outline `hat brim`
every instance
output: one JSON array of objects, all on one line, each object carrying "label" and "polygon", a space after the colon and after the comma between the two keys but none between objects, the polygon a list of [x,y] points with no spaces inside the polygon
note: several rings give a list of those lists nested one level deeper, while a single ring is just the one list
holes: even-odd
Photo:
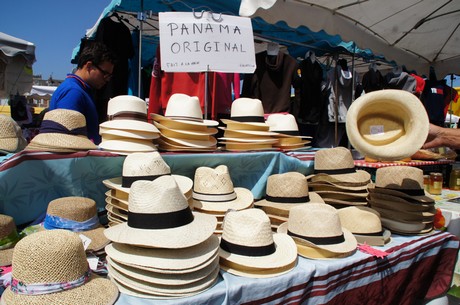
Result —
[{"label": "hat brim", "polygon": [[388,230],[384,228],[381,236],[369,235],[363,234],[353,233],[358,243],[364,244],[365,243],[371,246],[383,246],[391,242],[391,231]]},{"label": "hat brim", "polygon": [[18,150],[22,150],[27,144],[26,142],[21,149],[19,142],[20,140],[17,138],[3,138],[1,139],[0,140],[0,152],[10,153],[14,153],[18,151]]},{"label": "hat brim", "polygon": [[425,211],[417,211],[407,212],[399,210],[383,208],[377,206],[373,206],[373,209],[380,213],[381,217],[382,217],[399,221],[406,221],[410,222],[413,221],[427,223],[433,222],[436,211],[436,208],[433,206],[431,210]]},{"label": "hat brim", "polygon": [[381,218],[382,226],[388,229],[394,233],[405,235],[418,234],[425,234],[431,232],[433,229],[433,223],[429,223],[427,224],[419,222],[407,222],[399,221],[382,217]]},{"label": "hat brim", "polygon": [[[247,138],[247,136],[261,136],[259,137],[268,136],[274,136],[279,135],[275,132],[260,130],[254,130],[236,129],[234,130],[227,127],[217,127],[220,129],[224,131],[228,134],[230,132],[230,136],[237,137],[235,136],[239,135],[243,138]],[[229,135],[225,135],[228,136],[229,136]]]},{"label": "hat brim", "polygon": [[234,191],[236,194],[236,199],[231,201],[212,202],[200,200],[192,199],[193,204],[193,208],[199,209],[200,210],[204,210],[212,212],[218,212],[225,213],[228,209],[232,209],[239,210],[246,209],[251,207],[254,201],[254,197],[251,191],[247,189],[239,187],[235,187]]},{"label": "hat brim", "polygon": [[116,129],[110,129],[100,128],[99,134],[108,140],[115,139],[122,137],[125,138],[129,138],[145,140],[152,140],[156,139],[160,137],[160,133],[152,133],[137,131],[132,131]]},{"label": "hat brim", "polygon": [[214,120],[203,119],[202,121],[196,121],[181,119],[174,119],[157,114],[151,114],[151,117],[156,121],[173,121],[181,123],[187,125],[207,126],[211,126],[211,127],[219,125],[219,122]]},{"label": "hat brim", "polygon": [[230,143],[234,142],[249,143],[271,144],[275,144],[278,142],[277,139],[271,138],[235,138],[221,137],[217,139],[222,142],[220,143]]},{"label": "hat brim", "polygon": [[306,245],[296,244],[297,246],[297,250],[299,255],[305,257],[305,258],[322,260],[337,259],[347,257],[355,253],[355,250],[349,252],[339,253],[328,251],[320,248],[308,246]]},{"label": "hat brim", "polygon": [[386,194],[391,195],[396,197],[405,198],[413,201],[417,201],[423,203],[433,203],[435,202],[434,198],[430,197],[425,191],[425,195],[419,196],[411,196],[406,194],[406,193],[391,189],[380,187],[379,188],[375,187],[369,187],[368,189],[369,193],[375,193]]},{"label": "hat brim", "polygon": [[105,208],[107,211],[107,212],[117,216],[125,221],[127,221],[127,211],[119,208],[111,204],[106,204]]},{"label": "hat brim", "polygon": [[151,140],[142,140],[138,139],[122,138],[124,139],[112,140],[104,140],[99,144],[99,148],[103,150],[109,151],[124,152],[128,153],[133,152],[148,152],[157,151],[157,147],[155,145]]},{"label": "hat brim", "polygon": [[353,186],[360,186],[369,184],[371,181],[371,174],[363,170],[356,170],[356,172],[347,174],[340,174],[332,175],[321,173],[313,174],[307,176],[307,180],[310,180],[314,182],[318,182],[322,181],[336,183],[346,182]]},{"label": "hat brim", "polygon": [[257,201],[254,204],[255,207],[261,208],[267,213],[285,217],[289,216],[289,211],[294,207],[310,203],[325,203],[322,197],[315,192],[308,192],[309,200],[301,203],[285,203],[273,202],[265,199]]},{"label": "hat brim", "polygon": [[346,190],[350,191],[359,192],[365,191],[367,194],[367,189],[368,187],[371,183],[363,185],[353,186],[343,185],[330,181],[318,181],[314,182],[312,181],[308,183],[309,189],[310,187],[313,191],[320,190],[342,191]]},{"label": "hat brim", "polygon": [[165,128],[182,132],[187,132],[199,134],[203,134],[212,135],[217,133],[218,131],[216,128],[207,126],[199,125],[193,125],[176,121],[172,120],[161,120],[157,121],[154,121],[154,125],[159,129]]},{"label": "hat brim", "polygon": [[228,127],[226,128],[233,131],[240,130],[253,130],[264,131],[268,131],[270,127],[267,123],[263,122],[242,122],[234,120],[228,119],[221,119],[221,122],[225,124]]},{"label": "hat brim", "polygon": [[190,139],[176,138],[168,136],[161,134],[161,137],[164,141],[174,145],[180,145],[188,147],[197,148],[204,148],[215,147],[217,143],[217,139],[212,136],[207,136],[207,140],[196,140]]},{"label": "hat brim", "polygon": [[285,274],[295,268],[297,262],[296,260],[289,264],[280,268],[251,268],[237,264],[233,262],[227,261],[221,257],[220,264],[220,268],[225,271],[232,274],[239,276],[253,278],[269,278]]},{"label": "hat brim", "polygon": [[46,133],[40,134],[40,133],[31,140],[30,145],[33,149],[40,150],[41,147],[43,151],[44,150],[54,151],[58,152],[61,151],[63,152],[89,150],[95,150],[99,148],[90,140],[87,137],[55,133]]},{"label": "hat brim", "polygon": [[141,122],[143,121],[116,119],[118,120],[114,120],[106,121],[98,125],[102,128],[107,129],[115,129],[129,131],[138,131],[143,132],[154,133],[159,134],[160,132],[157,128],[157,127],[150,123],[146,122]]}]

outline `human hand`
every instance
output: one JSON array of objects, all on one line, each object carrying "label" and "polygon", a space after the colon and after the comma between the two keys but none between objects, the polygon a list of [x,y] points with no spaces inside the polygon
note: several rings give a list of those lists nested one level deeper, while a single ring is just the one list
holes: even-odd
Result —
[{"label": "human hand", "polygon": [[428,135],[426,140],[423,146],[421,147],[424,149],[435,148],[444,146],[443,137],[443,128],[439,126],[430,123],[430,125]]}]

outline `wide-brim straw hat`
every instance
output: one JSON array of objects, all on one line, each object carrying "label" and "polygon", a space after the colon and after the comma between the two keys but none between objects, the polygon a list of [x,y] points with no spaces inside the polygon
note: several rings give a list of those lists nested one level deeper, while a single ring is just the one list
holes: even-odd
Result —
[{"label": "wide-brim straw hat", "polygon": [[174,143],[165,138],[161,138],[155,141],[158,145],[158,148],[162,151],[166,151],[185,152],[211,152],[216,150],[217,146],[216,145],[207,147],[193,147]]},{"label": "wide-brim straw hat", "polygon": [[[112,133],[116,133],[117,130],[120,135],[124,136],[124,134],[130,135],[128,134],[138,135],[139,138],[154,137],[159,135],[160,131],[153,124],[146,122],[133,120],[123,119],[118,120],[106,121],[100,124],[100,132],[108,133],[109,129]],[[125,131],[124,133],[121,131]]]},{"label": "wide-brim straw hat", "polygon": [[179,188],[173,177],[169,176],[162,176],[152,181],[140,180],[133,183],[131,187],[128,201],[129,203],[128,219],[127,223],[123,223],[109,228],[104,231],[105,235],[110,241],[146,247],[169,248],[176,249],[190,247],[198,244],[208,239],[215,229],[217,221],[215,217],[191,211],[187,200]]},{"label": "wide-brim straw hat", "polygon": [[28,150],[42,150],[56,152],[68,152],[88,150],[94,150],[98,147],[86,136],[86,120],[83,114],[77,111],[65,109],[57,109],[46,112],[44,116],[40,129],[39,134],[34,137],[25,149]]},{"label": "wide-brim straw hat", "polygon": [[215,168],[212,168],[203,166],[196,169],[194,177],[194,183],[192,197],[193,207],[200,210],[204,210],[214,212],[225,212],[229,209],[240,210],[250,208],[254,201],[254,196],[250,190],[242,187],[234,187],[227,165],[220,165]]},{"label": "wide-brim straw hat", "polygon": [[376,206],[371,207],[378,212],[379,212],[382,217],[390,219],[403,221],[414,222],[432,223],[434,220],[434,216],[436,212],[436,208],[433,206],[431,210],[427,211],[415,211],[409,212],[398,210],[389,209],[383,208]]},{"label": "wide-brim straw hat", "polygon": [[408,235],[425,234],[431,232],[433,229],[433,223],[412,222],[389,219],[381,216],[381,221],[383,226],[387,228],[392,232],[398,234],[404,235]]},{"label": "wide-brim straw hat", "polygon": [[155,114],[151,114],[159,121],[153,121],[154,124],[160,131],[164,129],[175,130],[173,131],[192,134],[206,135],[213,135],[218,132],[218,128],[211,127],[204,125],[193,125],[174,120],[168,119],[162,116],[158,116]]},{"label": "wide-brim straw hat", "polygon": [[347,253],[351,254],[357,247],[357,241],[351,232],[342,226],[336,209],[328,204],[320,203],[311,203],[307,205],[301,205],[292,209],[289,214],[288,222],[279,226],[278,232],[288,234],[294,239],[297,244],[323,249],[327,251],[344,254]]},{"label": "wide-brim straw hat", "polygon": [[255,202],[255,206],[262,208],[265,212],[282,216],[288,216],[289,212],[293,207],[311,202],[324,202],[320,195],[314,192],[310,192],[308,183],[306,178],[303,174],[296,172],[286,172],[286,173],[270,175],[267,179],[266,194],[265,199],[261,200]]},{"label": "wide-brim straw hat", "polygon": [[12,257],[14,248],[17,242],[22,238],[21,234],[17,232],[17,229],[14,220],[11,216],[7,215],[0,214],[0,241],[3,248],[4,249],[0,249],[0,266],[4,266],[11,265]]},{"label": "wide-brim straw hat", "polygon": [[121,138],[115,139],[107,140],[103,138],[101,143],[99,144],[99,148],[102,150],[126,153],[126,154],[136,152],[148,152],[157,151],[157,147],[155,145],[152,140],[146,139]]},{"label": "wide-brim straw hat", "polygon": [[422,169],[410,166],[391,166],[387,167],[383,167],[376,170],[374,187],[369,187],[369,192],[382,193],[409,199],[423,203],[434,203],[434,199],[425,192],[423,182],[423,171]]},{"label": "wide-brim straw hat", "polygon": [[381,222],[379,212],[369,207],[360,207],[352,206],[338,209],[338,213],[342,226],[350,231],[355,237],[359,243],[365,243],[372,246],[383,246],[391,241],[391,232],[383,228]]},{"label": "wide-brim straw hat", "polygon": [[434,206],[434,202],[430,203],[422,203],[415,201],[410,201],[409,199],[388,194],[384,193],[370,192],[367,201],[371,207],[379,207],[394,210],[400,211],[411,212],[430,211]]},{"label": "wide-brim straw hat", "polygon": [[119,208],[118,207],[111,204],[106,204],[105,208],[108,214],[109,214],[113,215],[121,220],[121,222],[127,221],[128,214],[127,211],[124,210]]},{"label": "wide-brim straw hat", "polygon": [[263,143],[263,144],[256,143],[236,142],[230,141],[227,141],[223,142],[219,142],[219,145],[225,145],[222,148],[229,151],[247,151],[268,150],[276,150],[276,148],[273,148],[272,144],[267,144]]},{"label": "wide-brim straw hat", "polygon": [[25,294],[14,293],[10,285],[4,292],[1,298],[3,303],[8,305],[31,304],[73,304],[77,305],[98,304],[114,304],[119,294],[117,287],[107,279],[91,274],[85,282],[79,286],[71,288],[65,285],[70,282],[88,275],[89,268],[82,242],[78,234],[64,230],[51,230],[38,232],[27,236],[17,243],[13,256],[12,271],[13,282],[21,283],[20,289],[27,289],[27,285],[38,284],[43,285],[61,283],[62,291],[44,294],[33,294],[33,287]]},{"label": "wide-brim straw hat", "polygon": [[167,136],[166,136],[162,134],[161,137],[164,141],[166,139],[167,142],[172,144],[175,145],[180,145],[188,147],[197,148],[204,148],[215,147],[217,143],[217,141],[215,137],[211,136],[207,136],[201,140],[195,139],[189,138],[191,139],[178,138]]},{"label": "wide-brim straw hat", "polygon": [[373,184],[369,183],[361,185],[352,186],[348,185],[344,185],[330,181],[313,181],[313,179],[312,178],[309,182],[309,188],[313,190],[313,191],[318,190],[329,190],[347,192],[356,192],[360,193],[364,192],[368,192],[368,186],[370,186]]},{"label": "wide-brim straw hat", "polygon": [[346,125],[346,130],[348,138],[353,147],[363,155],[378,160],[399,160],[410,157],[420,149],[428,136],[429,120],[427,112],[422,102],[413,94],[404,90],[398,90],[389,89],[370,92],[361,96],[352,103],[347,112]]},{"label": "wide-brim straw hat", "polygon": [[278,113],[274,113],[269,115],[266,120],[266,123],[270,126],[269,129],[270,131],[278,133],[277,137],[281,137],[301,139],[304,138],[311,138],[311,136],[304,136],[300,134],[297,123],[295,117],[291,114]]},{"label": "wide-brim straw hat", "polygon": [[[218,127],[219,129],[224,130],[224,137],[228,138],[232,138],[241,139],[239,138],[257,139],[263,137],[273,137],[278,135],[277,133],[270,131],[257,130],[243,129],[237,129],[233,130],[225,127]],[[271,139],[278,140],[274,138],[273,138]]]},{"label": "wide-brim straw hat", "polygon": [[344,147],[335,147],[333,148],[322,149],[315,152],[314,165],[314,174],[307,176],[308,179],[312,179],[312,181],[321,181],[344,182],[352,183],[361,185],[371,182],[371,177],[369,173],[363,170],[356,170],[351,151]]},{"label": "wide-brim straw hat", "polygon": [[179,138],[185,138],[185,139],[189,138],[193,139],[195,137],[200,137],[211,136],[217,133],[219,129],[210,127],[204,127],[203,129],[197,130],[190,129],[185,126],[186,129],[169,128],[163,125],[159,122],[154,121],[154,125],[157,126],[161,133],[161,134]]},{"label": "wide-brim straw hat", "polygon": [[27,140],[23,136],[21,128],[11,117],[4,115],[0,115],[0,152],[5,154],[10,153],[14,153],[23,150],[27,144]]},{"label": "wide-brim straw hat", "polygon": [[250,98],[242,97],[243,98],[238,98],[233,101],[231,107],[230,119],[221,119],[222,122],[227,125],[227,129],[245,129],[250,130],[254,128],[259,131],[258,127],[269,129],[269,125],[265,122],[263,106],[262,101],[258,99],[254,98]]},{"label": "wide-brim straw hat", "polygon": [[[292,270],[295,266],[297,258],[297,253],[295,244],[291,237],[283,234],[273,233],[271,229],[270,220],[266,214],[261,210],[255,208],[238,211],[231,211],[225,216],[219,251],[219,255],[221,259],[221,268],[229,272],[233,272],[236,270],[250,277],[261,277],[281,274]],[[265,249],[259,253],[252,253],[253,249]]]},{"label": "wide-brim straw hat", "polygon": [[[53,216],[63,219],[81,223],[89,220],[97,216],[97,209],[96,202],[90,198],[74,196],[70,196],[68,197],[63,197],[55,199],[49,202],[46,213],[46,217]],[[91,241],[86,250],[89,251],[97,251],[105,247],[110,241],[103,235],[104,228],[97,219],[97,223],[91,228],[86,229],[82,228],[81,231],[74,231],[83,235],[91,240]],[[52,226],[47,226],[47,220],[45,217],[44,227],[49,230],[54,229],[64,229],[72,231],[72,229],[67,227],[63,222],[52,222]]]},{"label": "wide-brim straw hat", "polygon": [[278,143],[278,140],[273,138],[267,137],[257,137],[249,138],[250,137],[241,138],[221,137],[217,139],[222,143],[227,143],[225,142],[231,143],[236,142],[243,143],[247,143],[266,144],[270,144],[274,145]]},{"label": "wide-brim straw hat", "polygon": [[152,140],[156,139],[160,137],[160,133],[158,132],[149,132],[133,130],[129,130],[113,129],[100,127],[99,132],[101,136],[108,140],[120,138],[129,138],[145,140]]}]

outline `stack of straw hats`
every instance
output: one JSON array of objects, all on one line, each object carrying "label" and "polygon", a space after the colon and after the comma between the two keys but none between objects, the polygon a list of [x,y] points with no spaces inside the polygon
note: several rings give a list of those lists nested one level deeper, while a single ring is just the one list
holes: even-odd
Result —
[{"label": "stack of straw hats", "polygon": [[100,224],[97,212],[96,202],[90,198],[74,196],[62,197],[51,201],[48,205],[45,218],[42,226],[47,230],[62,229],[72,231],[84,236],[87,243],[85,251],[97,254],[104,254],[104,247],[110,242],[103,234],[104,227]]},{"label": "stack of straw hats", "polygon": [[26,147],[27,143],[26,139],[23,136],[22,131],[20,127],[11,117],[4,115],[0,115],[0,154],[16,153],[22,150]]},{"label": "stack of straw hats", "polygon": [[119,294],[117,287],[107,279],[99,277],[91,272],[84,249],[82,241],[78,234],[65,230],[45,230],[26,236],[17,243],[13,253],[12,266],[12,277],[11,284],[4,292],[1,297],[1,304],[73,304],[77,305],[96,304],[114,304]]},{"label": "stack of straw hats", "polygon": [[46,112],[39,130],[39,134],[34,137],[25,149],[28,150],[33,150],[53,152],[74,152],[97,149],[97,146],[87,137],[86,120],[83,114],[77,111],[65,109],[57,109]]},{"label": "stack of straw hats", "polygon": [[152,140],[159,138],[159,130],[152,124],[147,121],[147,107],[145,101],[135,96],[124,95],[120,95],[109,100],[107,108],[107,121],[100,124],[100,134],[102,138],[99,148],[103,150],[125,155],[135,152],[147,152],[156,151],[157,149]]},{"label": "stack of straw hats", "polygon": [[157,141],[160,149],[166,151],[190,151],[197,152],[204,151],[204,152],[217,150],[217,141],[214,136],[217,132],[216,126],[218,125],[218,121],[203,119],[203,115],[198,97],[179,93],[170,96],[164,116],[157,114],[152,114],[154,124],[160,131],[161,137]]},{"label": "stack of straw hats", "polygon": [[265,121],[262,102],[258,99],[244,98],[238,98],[232,103],[231,110],[230,119],[220,119],[227,127],[218,127],[225,131],[222,137],[219,138],[219,144],[223,149],[231,151],[271,150],[274,150],[274,145],[278,144],[277,133],[269,131],[270,127]]},{"label": "stack of straw hats", "polygon": [[168,165],[157,151],[148,153],[132,153],[127,155],[123,163],[122,176],[109,179],[103,180],[103,184],[109,189],[106,193],[106,207],[108,220],[110,226],[127,221],[128,207],[128,199],[131,186],[135,181],[142,180],[154,180],[162,176],[172,176],[175,180],[183,194],[188,200],[191,198],[193,181],[187,177],[179,175],[171,175],[171,171]]},{"label": "stack of straw hats", "polygon": [[296,246],[293,240],[290,236],[283,234],[275,233],[271,230],[269,217],[262,210],[253,208],[239,211],[229,211],[224,219],[224,226],[219,249],[220,265],[223,270],[236,275],[255,278],[263,278],[277,276],[288,272],[295,267],[297,260],[297,253]]},{"label": "stack of straw hats", "polygon": [[321,196],[324,202],[339,208],[348,206],[367,205],[368,186],[372,183],[370,174],[362,170],[356,170],[353,158],[351,152],[344,147],[337,147],[319,150],[315,153],[314,166],[314,174],[307,176],[309,183],[309,187],[314,191]]},{"label": "stack of straw hats", "polygon": [[333,206],[322,203],[311,203],[307,205],[300,205],[291,209],[289,216],[288,221],[279,226],[278,232],[292,236],[296,244],[299,255],[312,259],[335,258],[347,257],[353,254],[357,247],[357,240],[351,232],[342,226],[337,210]]},{"label": "stack of straw hats", "polygon": [[268,177],[267,182],[265,199],[261,200],[255,202],[255,207],[260,208],[265,211],[271,220],[272,228],[276,230],[280,224],[286,222],[289,215],[289,211],[294,207],[312,202],[324,202],[322,198],[315,192],[309,192],[309,188],[307,180],[303,174],[296,172],[286,172],[288,173],[274,174]]},{"label": "stack of straw hats", "polygon": [[205,167],[198,167],[195,172],[192,196],[193,209],[198,212],[214,215],[217,219],[217,226],[214,233],[218,234],[222,234],[222,224],[225,213],[229,210],[240,210],[252,208],[254,199],[252,192],[246,188],[238,187],[234,187],[227,165],[220,165],[215,168]]},{"label": "stack of straw hats", "polygon": [[368,200],[371,207],[380,213],[381,217],[382,225],[394,233],[409,235],[416,234],[422,234],[430,232],[433,228],[434,216],[436,212],[434,205],[436,200],[426,194],[423,185],[423,171],[419,168],[407,166],[390,166],[376,169],[375,187],[369,187],[369,193]]},{"label": "stack of straw hats", "polygon": [[342,226],[350,231],[355,237],[359,243],[366,244],[372,246],[383,246],[391,241],[391,232],[388,230],[383,228],[381,223],[380,214],[375,210],[371,208],[362,206],[350,206],[338,210],[338,213]]},{"label": "stack of straw hats", "polygon": [[173,177],[169,176],[163,176],[153,181],[140,180],[133,183],[129,196],[128,222],[113,226],[104,231],[105,235],[113,242],[106,247],[109,276],[123,293],[144,298],[173,298],[193,295],[201,292],[211,287],[216,281],[219,273],[218,254],[218,237],[213,234],[217,222],[215,217],[201,213],[192,212],[186,200]]},{"label": "stack of straw hats", "polygon": [[11,216],[0,214],[0,266],[6,266],[11,265],[11,262],[14,248],[16,244],[23,236],[23,234],[18,233],[14,220]]},{"label": "stack of straw hats", "polygon": [[289,151],[309,148],[311,146],[305,146],[310,143],[311,136],[301,136],[299,132],[298,126],[295,117],[291,114],[286,114],[276,113],[268,116],[266,123],[270,126],[269,131],[279,133],[274,137],[278,139],[278,142],[272,146],[278,148],[284,151]]}]

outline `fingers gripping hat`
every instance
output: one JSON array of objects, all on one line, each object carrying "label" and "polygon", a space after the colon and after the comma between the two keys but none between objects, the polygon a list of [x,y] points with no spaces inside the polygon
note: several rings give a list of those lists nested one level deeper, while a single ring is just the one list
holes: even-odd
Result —
[{"label": "fingers gripping hat", "polygon": [[403,90],[398,90],[389,89],[370,92],[363,95],[354,101],[348,109],[346,123],[346,132],[351,144],[362,154],[368,157],[379,160],[400,160],[411,156],[421,148],[425,141],[428,134],[429,125],[429,121],[427,113],[422,103],[415,95]]},{"label": "fingers gripping hat", "polygon": [[11,216],[0,214],[0,266],[4,266],[11,265],[11,261],[13,253],[14,247],[19,240],[24,236],[16,231],[17,229],[13,219]]},{"label": "fingers gripping hat", "polygon": [[0,153],[14,153],[19,151],[25,148],[27,144],[26,140],[23,136],[22,131],[20,127],[11,117],[4,115],[0,115]]}]

